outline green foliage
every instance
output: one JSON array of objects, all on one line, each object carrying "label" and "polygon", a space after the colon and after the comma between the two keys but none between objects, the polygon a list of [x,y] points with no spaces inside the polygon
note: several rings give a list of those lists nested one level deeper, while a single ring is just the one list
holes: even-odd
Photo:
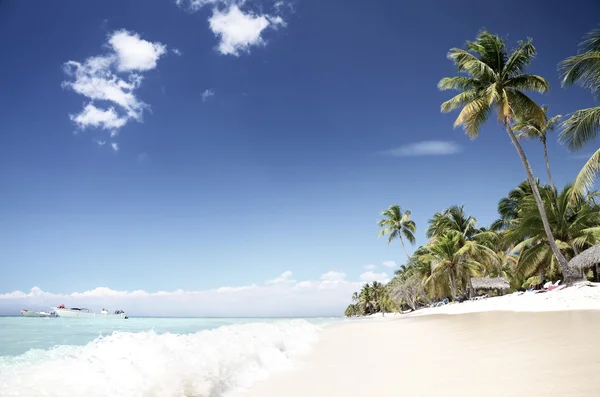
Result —
[{"label": "green foliage", "polygon": [[352,296],[352,302],[346,309],[344,315],[347,317],[369,315],[380,312],[384,313],[394,311],[395,309],[395,305],[389,295],[389,289],[380,282],[375,281],[371,283],[364,284],[360,291],[361,292],[355,292]]},{"label": "green foliage", "polygon": [[382,228],[379,232],[378,237],[388,235],[388,244],[389,244],[396,239],[400,240],[407,256],[408,254],[404,245],[404,238],[412,244],[415,244],[416,223],[411,220],[411,212],[408,210],[403,212],[399,205],[393,205],[380,213],[384,218],[378,221],[378,226]]},{"label": "green foliage", "polygon": [[[562,75],[562,86],[566,87],[577,84],[590,90],[597,100],[600,100],[600,29],[596,29],[587,34],[584,40],[580,45],[582,53],[568,58],[558,65]],[[560,140],[572,150],[578,150],[582,148],[588,143],[596,139],[600,130],[600,106],[577,111],[562,124],[563,130],[560,135]],[[600,172],[600,150],[597,150],[584,166],[574,182],[570,199],[575,200],[582,197],[593,185],[596,178]]]},{"label": "green foliage", "polygon": [[[600,242],[600,206],[596,205],[592,197],[586,199],[570,200],[572,187],[568,185],[559,192],[548,186],[541,186],[540,191],[550,226],[557,245],[566,258],[571,258],[580,252]],[[528,194],[521,197],[517,205],[517,215],[511,222],[510,227],[506,232],[506,240],[514,244],[516,249],[520,254],[516,270],[519,275],[529,277],[542,272],[556,276],[561,273],[549,245],[536,204],[532,195]]]},{"label": "green foliage", "polygon": [[437,85],[440,90],[457,90],[461,92],[441,105],[442,112],[449,112],[458,108],[462,109],[454,124],[455,127],[462,126],[471,138],[477,137],[482,125],[487,121],[493,110],[497,111],[499,120],[507,124],[516,119],[529,120],[543,126],[547,123],[545,112],[523,92],[530,91],[544,93],[550,89],[548,82],[543,77],[523,73],[537,53],[531,39],[519,42],[516,49],[510,54],[503,39],[486,31],[481,31],[474,42],[468,41],[465,49],[453,48],[448,52],[448,58],[457,66],[457,71],[467,75],[443,78]]}]

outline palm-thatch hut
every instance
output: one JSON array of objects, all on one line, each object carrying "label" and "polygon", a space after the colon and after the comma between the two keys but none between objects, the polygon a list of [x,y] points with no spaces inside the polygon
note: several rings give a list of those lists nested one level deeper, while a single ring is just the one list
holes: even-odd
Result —
[{"label": "palm-thatch hut", "polygon": [[501,277],[495,278],[471,278],[471,290],[470,292],[472,297],[477,291],[496,291],[498,295],[502,295],[506,291],[510,289],[510,283],[505,279]]},{"label": "palm-thatch hut", "polygon": [[584,251],[578,255],[573,258],[569,263],[570,266],[583,270],[588,268],[592,268],[594,275],[594,279],[598,281],[598,276],[600,264],[600,243]]}]

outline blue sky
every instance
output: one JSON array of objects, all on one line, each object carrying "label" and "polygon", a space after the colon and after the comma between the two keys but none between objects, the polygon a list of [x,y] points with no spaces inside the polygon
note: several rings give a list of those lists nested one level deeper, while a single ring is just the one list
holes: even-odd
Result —
[{"label": "blue sky", "polygon": [[[223,287],[287,285],[270,293],[291,294],[298,283],[333,283],[340,303],[360,280],[389,278],[394,270],[382,263],[402,262],[402,247],[376,239],[379,212],[395,202],[411,210],[419,229],[417,244],[423,244],[427,218],[452,204],[461,204],[484,225],[494,220],[497,200],[526,177],[510,140],[492,119],[475,142],[451,126],[457,114],[440,114],[439,105],[453,93],[437,91],[438,80],[456,73],[446,54],[451,47],[460,47],[483,27],[506,38],[510,46],[531,36],[539,53],[529,72],[545,76],[553,86],[550,94],[534,97],[554,115],[593,105],[592,94],[580,88],[560,89],[556,63],[575,53],[583,35],[597,25],[600,6],[596,1],[578,1],[568,6],[559,1],[504,1],[502,8],[475,1],[426,3],[419,1],[263,1],[186,0],[35,3],[8,0],[0,3],[0,36],[12,38],[0,41],[0,103],[1,265],[0,292],[25,291],[4,297],[3,309],[14,299],[28,299],[49,290],[55,297],[105,287],[95,295],[106,296],[121,291],[214,291]],[[548,148],[554,177],[559,185],[573,179],[585,160],[581,154],[570,154],[552,138]],[[536,141],[523,144],[538,177],[545,181],[541,147]],[[288,272],[279,283],[264,283]],[[564,14],[569,9],[577,9],[576,18]],[[591,154],[597,143],[582,152]],[[315,302],[323,297],[314,291]]]}]

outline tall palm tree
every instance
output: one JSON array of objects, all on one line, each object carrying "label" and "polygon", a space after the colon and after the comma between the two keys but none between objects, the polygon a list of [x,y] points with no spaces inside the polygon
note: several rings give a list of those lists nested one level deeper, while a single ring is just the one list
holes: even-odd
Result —
[{"label": "tall palm tree", "polygon": [[[535,138],[539,139],[543,146],[546,168],[550,185],[554,188],[556,188],[551,175],[550,166],[547,148],[547,134],[555,129],[562,117],[560,114],[547,120],[541,124],[534,120],[518,120],[517,124],[512,128],[516,131],[519,131],[518,138]],[[547,106],[542,106],[542,110],[547,114]]]},{"label": "tall palm tree", "polygon": [[[591,90],[596,99],[600,101],[600,29],[596,29],[587,34],[580,46],[584,52],[568,58],[559,64],[559,68],[562,74],[562,86],[566,87],[576,84]],[[600,106],[577,111],[563,123],[563,130],[560,136],[561,141],[573,150],[581,149],[586,143],[592,141],[597,137],[600,130]],[[600,172],[600,147],[586,163],[575,180],[571,200],[576,195],[583,196],[587,190],[591,189],[597,176]]]},{"label": "tall palm tree", "polygon": [[414,245],[415,241],[416,225],[414,221],[410,219],[412,213],[408,210],[403,212],[399,205],[392,205],[386,210],[382,211],[381,215],[385,218],[378,221],[378,226],[384,228],[379,231],[378,237],[388,234],[388,245],[397,237],[400,241],[407,257],[410,262],[410,256],[405,246],[403,236],[409,242]]},{"label": "tall palm tree", "polygon": [[438,85],[440,90],[454,89],[461,91],[458,95],[443,103],[441,107],[442,112],[448,112],[463,107],[453,126],[463,126],[467,134],[473,139],[477,137],[482,126],[489,117],[493,110],[497,110],[499,122],[503,125],[518,153],[524,167],[553,252],[559,263],[567,282],[572,282],[581,278],[578,272],[570,268],[566,259],[556,245],[535,180],[532,170],[525,154],[511,126],[518,118],[532,121],[541,125],[546,123],[546,114],[524,91],[546,92],[550,89],[548,82],[540,76],[523,73],[536,53],[531,39],[519,42],[517,47],[510,55],[503,39],[486,31],[481,31],[475,41],[467,41],[466,49],[452,48],[447,57],[454,62],[459,72],[467,75],[443,78]]}]

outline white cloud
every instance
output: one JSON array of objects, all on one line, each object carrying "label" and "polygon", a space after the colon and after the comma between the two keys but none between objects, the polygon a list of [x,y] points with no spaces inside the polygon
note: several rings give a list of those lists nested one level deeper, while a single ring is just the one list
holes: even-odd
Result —
[{"label": "white cloud", "polygon": [[104,307],[113,310],[122,309],[134,316],[320,316],[341,315],[350,301],[352,293],[359,290],[364,283],[360,281],[347,281],[343,273],[331,271],[324,274],[317,280],[306,280],[298,282],[291,280],[292,272],[288,271],[268,283],[237,286],[224,286],[220,288],[197,291],[185,291],[181,290],[150,292],[141,290],[127,291],[119,291],[101,287],[87,291],[68,294],[61,294],[46,292],[36,287],[27,293],[18,291],[0,294],[0,313],[14,314],[24,307],[33,310],[47,310],[51,307],[62,304],[73,307],[87,307],[93,310],[99,310]]},{"label": "white cloud", "polygon": [[345,280],[346,276],[346,274],[342,272],[330,271],[321,276],[320,279],[326,281],[334,282],[335,281],[341,281]]},{"label": "white cloud", "polygon": [[377,281],[381,282],[386,283],[389,281],[388,276],[386,273],[376,273],[372,271],[369,271],[365,272],[360,275],[360,279],[367,282],[372,281]]},{"label": "white cloud", "polygon": [[380,153],[399,157],[431,156],[448,155],[456,154],[462,151],[462,147],[454,142],[450,141],[438,141],[433,140],[429,141],[423,141],[405,145],[399,147],[394,149],[382,152]]},{"label": "white cloud", "polygon": [[182,55],[182,53],[179,49],[175,48],[173,49],[172,50],[172,51],[175,55],[180,56]]},{"label": "white cloud", "polygon": [[76,115],[69,115],[70,119],[81,128],[84,128],[89,126],[97,128],[110,129],[120,128],[127,123],[127,117],[120,117],[112,106],[105,110],[98,108],[89,102],[80,113]]},{"label": "white cloud", "polygon": [[214,4],[222,2],[226,2],[223,0],[175,0],[175,2],[179,7],[186,8],[193,12],[197,11],[203,7],[207,5]]},{"label": "white cloud", "polygon": [[119,150],[119,146],[118,143],[113,142],[112,144],[111,142],[111,147],[114,151],[118,151]]},{"label": "white cloud", "polygon": [[74,61],[67,61],[62,68],[69,79],[62,82],[62,87],[73,91],[85,97],[89,100],[80,113],[70,115],[71,120],[82,130],[90,127],[110,130],[111,137],[116,136],[117,130],[123,127],[131,120],[142,122],[143,111],[150,107],[136,96],[135,91],[142,85],[143,77],[141,73],[155,68],[160,57],[166,53],[166,46],[158,42],[153,43],[140,38],[138,34],[124,30],[120,30],[110,33],[107,42],[107,46],[110,50],[106,55],[93,56],[82,62]]},{"label": "white cloud", "polygon": [[213,10],[213,14],[209,19],[209,25],[214,34],[220,38],[218,49],[221,54],[239,56],[241,52],[249,52],[250,46],[259,46],[264,44],[264,40],[261,36],[262,32],[270,25],[269,19],[264,15],[255,15],[251,12],[243,13],[237,5],[231,5],[227,11],[222,12],[217,9]]},{"label": "white cloud", "polygon": [[166,46],[158,42],[153,43],[140,38],[138,34],[123,30],[113,32],[109,39],[109,43],[112,47],[117,57],[117,70],[121,72],[138,71],[145,71],[153,69],[157,66],[157,62],[160,57],[166,53]]},{"label": "white cloud", "polygon": [[382,264],[387,267],[388,267],[392,268],[397,267],[397,263],[394,261],[384,261]]},{"label": "white cloud", "polygon": [[214,90],[210,89],[206,89],[202,94],[202,101],[205,102],[210,98],[214,96],[215,94]]},{"label": "white cloud", "polygon": [[256,13],[241,8],[246,4],[246,0],[174,0],[178,6],[191,12],[195,12],[206,6],[213,6],[212,13],[208,20],[210,29],[220,41],[216,49],[222,54],[238,56],[242,53],[248,53],[251,46],[264,46],[265,42],[262,36],[263,32],[268,28],[276,29],[288,26],[280,14],[286,3],[279,1],[274,4],[274,14]]},{"label": "white cloud", "polygon": [[266,281],[265,284],[278,284],[282,283],[295,282],[295,280],[290,280],[290,279],[293,274],[291,271],[286,271],[279,276],[274,279]]},{"label": "white cloud", "polygon": [[107,142],[103,140],[96,140],[97,145],[100,146],[104,146]]},{"label": "white cloud", "polygon": [[365,265],[364,268],[366,270],[373,270],[377,267],[373,264],[367,264],[369,265]]},{"label": "white cloud", "polygon": [[269,16],[268,19],[273,28],[276,29],[279,27],[285,27],[288,25],[287,24],[283,19],[281,16]]}]

